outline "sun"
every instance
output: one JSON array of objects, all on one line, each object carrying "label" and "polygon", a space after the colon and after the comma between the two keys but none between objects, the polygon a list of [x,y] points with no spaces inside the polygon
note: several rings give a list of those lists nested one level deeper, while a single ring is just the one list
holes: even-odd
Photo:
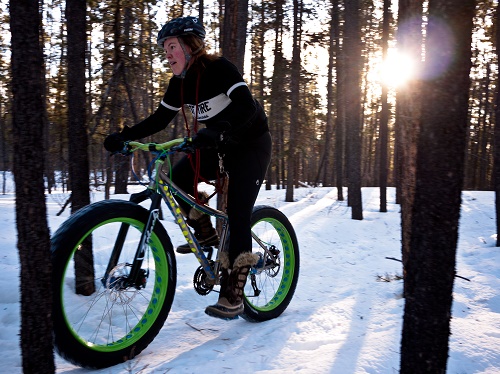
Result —
[{"label": "sun", "polygon": [[413,60],[405,55],[394,51],[389,53],[385,61],[382,61],[380,68],[380,79],[382,83],[390,87],[398,87],[403,86],[407,81],[413,77],[415,69],[415,64]]}]

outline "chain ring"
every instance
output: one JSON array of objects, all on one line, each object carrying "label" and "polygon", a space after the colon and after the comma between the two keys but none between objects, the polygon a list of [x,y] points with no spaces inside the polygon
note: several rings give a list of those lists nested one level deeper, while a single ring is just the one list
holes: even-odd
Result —
[{"label": "chain ring", "polygon": [[[202,266],[198,267],[194,274],[193,281],[193,285],[196,292],[200,295],[205,296],[207,295],[213,290],[214,284],[207,282],[207,275]],[[209,261],[210,265],[213,269],[213,261]]]}]

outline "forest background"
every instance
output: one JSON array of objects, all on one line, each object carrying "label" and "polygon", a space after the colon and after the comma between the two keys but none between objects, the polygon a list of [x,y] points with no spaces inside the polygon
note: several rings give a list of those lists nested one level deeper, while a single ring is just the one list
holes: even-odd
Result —
[{"label": "forest background", "polygon": [[[332,12],[336,1],[323,0],[311,2],[300,1],[298,42],[300,51],[299,97],[296,117],[291,118],[291,75],[293,32],[293,3],[284,1],[253,1],[250,5],[244,69],[246,79],[254,95],[263,102],[269,115],[274,143],[273,161],[268,174],[268,184],[285,186],[291,129],[297,133],[295,180],[314,185],[333,186],[345,177],[349,160],[344,150],[346,133],[343,127],[340,95],[342,51],[341,28],[343,13]],[[162,51],[155,43],[156,35],[162,23],[172,17],[183,15],[202,16],[207,29],[207,44],[211,52],[221,52],[221,1],[205,2],[202,14],[198,12],[199,1],[166,1],[88,0],[88,40],[86,61],[87,79],[87,114],[90,166],[95,186],[113,181],[114,174],[109,172],[117,158],[109,158],[102,146],[104,136],[125,126],[132,126],[152,113],[159,104],[171,74]],[[398,181],[397,166],[398,119],[395,100],[397,92],[406,88],[416,77],[418,63],[396,51],[397,1],[393,3],[387,14],[389,27],[387,36],[383,35],[383,1],[362,1],[360,19],[362,34],[361,111],[361,186],[378,186],[381,178],[381,152],[388,152],[382,168],[387,164],[387,184],[394,187]],[[493,38],[494,1],[479,1],[474,21],[471,77],[464,189],[492,190],[494,104],[498,71]],[[67,44],[63,0],[46,0],[41,7],[46,83],[45,143],[42,149],[46,154],[45,172],[49,190],[58,177],[64,186],[68,178],[67,101]],[[10,41],[6,0],[2,0],[0,32],[0,171],[12,170],[12,144],[10,73]],[[160,142],[186,134],[184,121],[179,117],[165,131],[148,140]],[[381,121],[387,121],[387,135],[381,133]]]}]

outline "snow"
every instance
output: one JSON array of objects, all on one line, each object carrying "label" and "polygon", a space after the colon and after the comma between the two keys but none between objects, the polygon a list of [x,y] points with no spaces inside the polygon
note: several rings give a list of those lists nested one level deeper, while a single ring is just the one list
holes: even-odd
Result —
[{"label": "snow", "polygon": [[[364,220],[352,220],[350,210],[345,201],[337,201],[337,188],[299,188],[294,191],[295,202],[285,203],[285,190],[273,190],[261,191],[257,203],[277,207],[288,216],[297,233],[301,255],[300,277],[295,295],[287,310],[277,319],[261,323],[251,323],[244,320],[222,321],[204,315],[204,307],[217,301],[217,293],[200,296],[192,288],[192,277],[198,265],[193,255],[178,255],[178,285],[172,310],[162,330],[152,344],[133,360],[95,373],[285,373],[398,373],[399,357],[404,301],[402,297],[401,263],[387,258],[401,259],[399,206],[394,203],[395,189],[388,189],[388,213],[379,213],[379,188],[363,188]],[[495,247],[494,192],[465,191],[463,197],[459,244],[457,251],[457,274],[468,279],[455,278],[448,370],[448,374],[500,373],[500,249]],[[0,326],[0,372],[14,374],[22,373],[19,341],[19,260],[16,246],[15,209],[15,196],[11,185],[6,195],[0,195]],[[57,191],[47,196],[48,220],[52,233],[67,218],[68,212],[55,216],[67,194]],[[175,245],[182,244],[182,235],[170,217],[166,216],[163,222]],[[57,373],[85,373],[89,371],[73,366],[56,355]],[[103,199],[103,192],[92,192],[92,201]],[[124,194],[118,198],[128,199]]]}]

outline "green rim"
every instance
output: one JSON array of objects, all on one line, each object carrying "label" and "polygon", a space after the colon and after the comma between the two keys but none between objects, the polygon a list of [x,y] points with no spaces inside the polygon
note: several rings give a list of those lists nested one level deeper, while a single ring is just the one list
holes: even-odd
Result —
[{"label": "green rim", "polygon": [[[163,306],[165,300],[168,287],[168,264],[165,252],[161,242],[154,232],[151,236],[149,245],[154,255],[155,269],[155,281],[153,289],[153,294],[145,313],[141,317],[136,325],[125,335],[103,345],[91,343],[83,339],[74,329],[67,319],[63,300],[64,292],[64,282],[61,283],[61,303],[65,322],[74,337],[83,345],[93,350],[101,352],[111,352],[120,350],[129,347],[142,338],[149,330],[156,320]],[[129,218],[123,217],[121,218],[108,220],[103,222],[89,230],[73,249],[70,257],[73,258],[75,252],[85,238],[101,226],[111,223],[126,223],[136,228],[142,232],[144,225],[142,222]],[[63,274],[65,275],[68,267],[69,261]]]},{"label": "green rim", "polygon": [[276,292],[271,300],[263,306],[257,306],[251,302],[251,298],[246,298],[247,301],[255,310],[264,312],[273,310],[281,304],[285,300],[292,285],[294,277],[295,263],[295,257],[293,240],[285,226],[278,220],[271,218],[265,218],[256,222],[254,226],[261,222],[266,222],[272,225],[279,235],[282,247],[283,258],[282,269],[282,278]]}]

